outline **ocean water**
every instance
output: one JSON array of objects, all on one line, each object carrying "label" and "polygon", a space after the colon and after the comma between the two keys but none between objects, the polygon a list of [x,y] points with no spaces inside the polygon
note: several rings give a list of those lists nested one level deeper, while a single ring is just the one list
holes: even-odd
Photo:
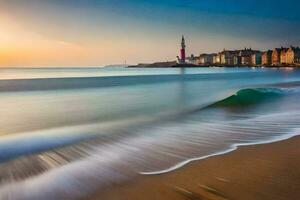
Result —
[{"label": "ocean water", "polygon": [[88,68],[62,69],[58,68],[38,69],[0,69],[0,199],[26,200],[53,199],[77,199],[104,187],[140,176],[167,173],[177,169],[192,161],[226,153],[235,150],[238,146],[272,142],[289,138],[298,134],[300,129],[300,70],[288,68],[277,69],[239,68],[163,69]]}]

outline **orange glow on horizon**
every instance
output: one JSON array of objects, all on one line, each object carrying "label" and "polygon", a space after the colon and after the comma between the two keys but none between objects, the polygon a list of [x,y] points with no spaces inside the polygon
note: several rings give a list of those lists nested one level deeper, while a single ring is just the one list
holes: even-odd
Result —
[{"label": "orange glow on horizon", "polygon": [[[104,63],[109,63],[113,64],[117,56],[119,59],[119,64],[123,63],[126,55],[130,58],[134,58],[137,54],[146,55],[153,55],[158,54],[155,44],[143,41],[144,45],[150,47],[146,50],[137,48],[137,44],[143,43],[137,39],[137,43],[131,43],[124,38],[107,38],[106,40],[90,41],[86,42],[83,44],[78,44],[45,36],[24,28],[27,26],[21,26],[14,20],[2,14],[0,17],[0,67],[21,66],[27,67],[40,66],[84,66],[91,65],[98,66]],[[81,38],[77,39],[80,41]]]}]

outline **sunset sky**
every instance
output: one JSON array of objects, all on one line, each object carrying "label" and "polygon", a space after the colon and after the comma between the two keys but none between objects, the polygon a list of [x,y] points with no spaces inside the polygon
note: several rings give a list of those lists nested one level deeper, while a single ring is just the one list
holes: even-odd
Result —
[{"label": "sunset sky", "polygon": [[275,0],[254,0],[250,1],[230,0],[100,0],[0,0],[0,66],[4,67],[75,66],[99,66],[122,63],[126,60],[131,63],[174,60],[177,56],[182,33],[186,36],[188,54],[193,53],[197,55],[206,52],[215,52],[227,48],[239,48],[250,47],[258,49],[262,49],[291,45],[300,45],[300,1],[294,0],[279,1]]}]

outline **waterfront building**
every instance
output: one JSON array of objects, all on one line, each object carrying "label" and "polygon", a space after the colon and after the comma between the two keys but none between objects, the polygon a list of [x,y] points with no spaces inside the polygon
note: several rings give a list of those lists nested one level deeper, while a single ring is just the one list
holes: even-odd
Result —
[{"label": "waterfront building", "polygon": [[281,48],[280,55],[280,64],[284,64],[282,65],[287,64],[287,53],[289,49],[287,48]]},{"label": "waterfront building", "polygon": [[200,60],[199,64],[202,64],[209,65],[214,63],[214,57],[218,54],[201,54],[199,58],[199,62]]},{"label": "waterfront building", "polygon": [[234,65],[241,65],[242,61],[241,60],[241,56],[237,55],[235,55],[234,58]]},{"label": "waterfront building", "polygon": [[197,65],[199,61],[199,57],[195,57],[194,54],[191,54],[191,56],[186,58],[186,62],[194,65]]},{"label": "waterfront building", "polygon": [[253,65],[252,60],[252,55],[257,54],[255,53],[260,53],[260,51],[254,50],[253,51],[250,47],[249,49],[245,48],[245,49],[239,51],[239,55],[241,64],[244,65]]},{"label": "waterfront building", "polygon": [[280,61],[281,57],[280,55],[281,53],[281,48],[275,48],[272,52],[272,64],[273,66],[277,66],[281,64],[281,59]]},{"label": "waterfront building", "polygon": [[300,64],[300,48],[298,47],[294,47],[292,46],[287,50],[286,55],[286,63],[289,64]]},{"label": "waterfront building", "polygon": [[239,51],[233,51],[225,50],[225,49],[221,52],[220,53],[220,63],[224,65],[234,65],[234,57],[238,55],[239,53]]},{"label": "waterfront building", "polygon": [[196,65],[201,65],[201,63],[200,56],[197,56],[196,59]]},{"label": "waterfront building", "polygon": [[264,66],[268,66],[272,65],[272,52],[273,51],[269,50],[262,53],[262,65]]},{"label": "waterfront building", "polygon": [[218,53],[219,54],[215,54],[213,57],[213,64],[220,64],[220,54]]},{"label": "waterfront building", "polygon": [[252,65],[252,64],[251,60],[252,62],[251,56],[252,55],[248,56],[241,56],[241,64],[244,65],[248,65],[246,66]]},{"label": "waterfront building", "polygon": [[181,53],[180,58],[178,55],[178,63],[188,63],[196,65],[213,65],[211,64],[226,66],[269,66],[274,65],[272,66],[291,65],[300,65],[300,48],[291,46],[290,48],[286,48],[282,47],[280,48],[276,48],[273,50],[268,50],[264,52],[259,51],[245,48],[241,50],[223,50],[222,52],[209,54],[202,54],[196,58],[193,54],[189,57],[185,58],[185,42],[184,37],[182,37],[181,48]]},{"label": "waterfront building", "polygon": [[226,51],[225,49],[221,52],[220,53],[220,64],[226,64],[226,60],[228,59],[229,55],[229,51]]},{"label": "waterfront building", "polygon": [[228,64],[228,62],[230,58],[230,52],[225,50],[224,49],[221,53],[220,51],[220,63],[224,65],[227,64]]},{"label": "waterfront building", "polygon": [[261,52],[257,52],[251,55],[251,64],[255,66],[258,66],[262,64],[262,53]]}]

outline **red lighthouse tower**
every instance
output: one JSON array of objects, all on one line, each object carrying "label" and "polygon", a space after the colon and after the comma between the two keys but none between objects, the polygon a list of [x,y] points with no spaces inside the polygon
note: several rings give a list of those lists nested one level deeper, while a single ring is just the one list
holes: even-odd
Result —
[{"label": "red lighthouse tower", "polygon": [[181,45],[180,54],[180,64],[182,64],[186,63],[186,54],[185,49],[186,47],[185,43],[185,39],[183,35],[182,37]]}]

